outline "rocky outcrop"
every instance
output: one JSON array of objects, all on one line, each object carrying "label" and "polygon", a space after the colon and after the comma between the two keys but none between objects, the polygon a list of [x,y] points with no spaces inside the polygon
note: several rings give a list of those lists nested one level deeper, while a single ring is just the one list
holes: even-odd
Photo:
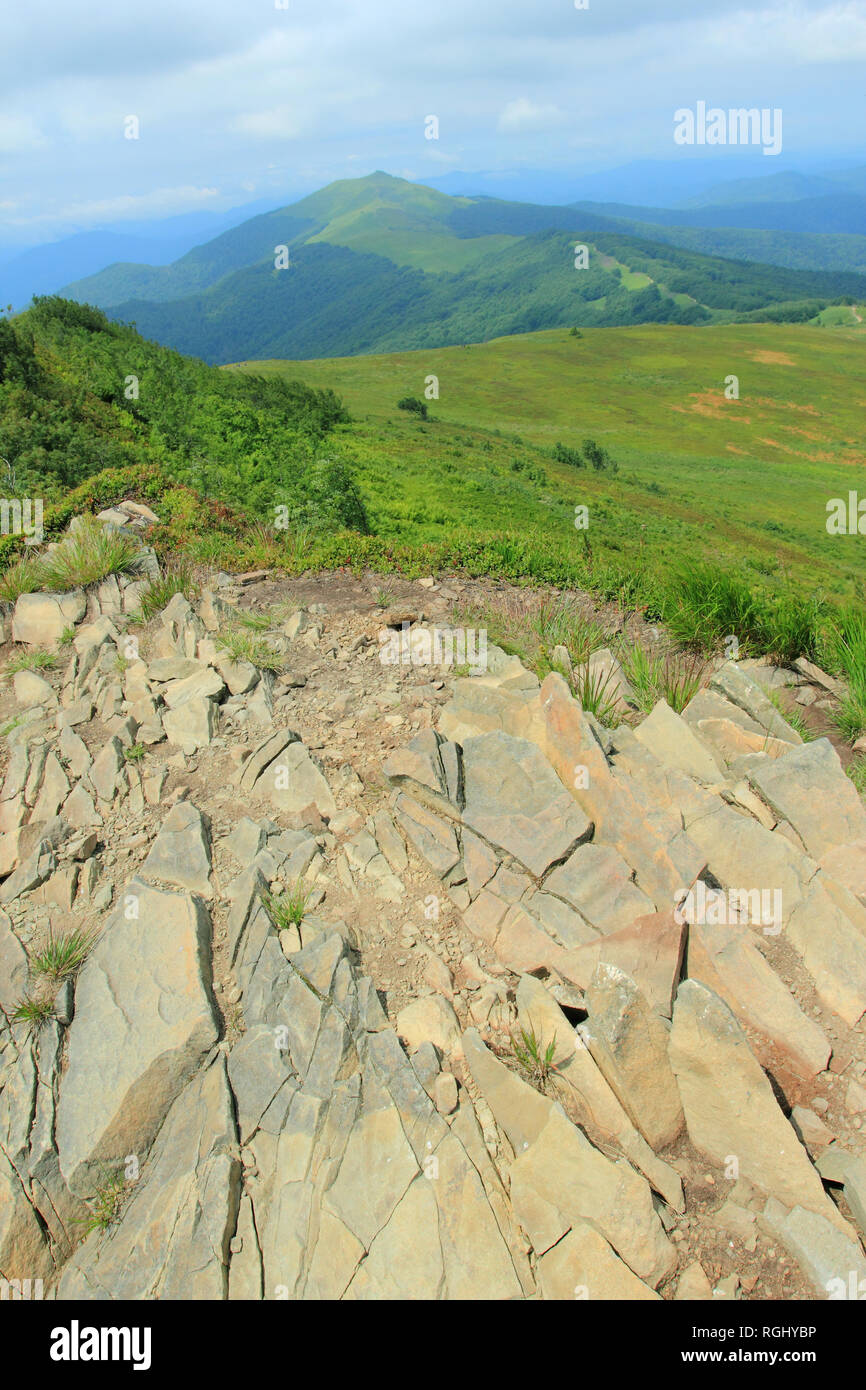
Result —
[{"label": "rocky outcrop", "polygon": [[[829,1296],[839,1268],[861,1270],[866,1206],[862,1017],[866,1009],[866,813],[828,740],[803,743],[766,694],[784,680],[821,686],[814,672],[722,663],[680,715],[661,702],[642,720],[613,649],[592,658],[617,683],[625,724],[607,730],[582,709],[559,674],[538,679],[493,646],[481,675],[441,679],[420,667],[392,673],[377,659],[375,618],[355,610],[297,609],[254,622],[286,660],[283,676],[229,658],[219,639],[263,576],[242,587],[223,577],[194,604],[178,593],[149,625],[130,630],[130,583],[21,605],[21,623],[77,623],[66,664],[8,692],[33,707],[9,733],[0,810],[0,1278],[43,1278],[53,1296],[79,1299],[641,1299]],[[51,974],[45,951],[79,932],[80,957]],[[136,532],[152,518],[126,504],[103,521]]]}]

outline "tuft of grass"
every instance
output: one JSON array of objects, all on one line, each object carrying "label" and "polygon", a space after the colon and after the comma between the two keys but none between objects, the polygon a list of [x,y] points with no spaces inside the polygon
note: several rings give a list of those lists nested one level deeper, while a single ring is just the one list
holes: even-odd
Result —
[{"label": "tuft of grass", "polygon": [[605,635],[598,623],[583,614],[577,602],[572,599],[543,599],[532,616],[532,625],[542,652],[548,660],[554,648],[559,645],[565,647],[574,665],[586,663],[593,652],[604,645]]},{"label": "tuft of grass", "polygon": [[236,621],[237,625],[242,628],[253,631],[265,631],[270,627],[271,623],[268,614],[249,612],[239,612]]},{"label": "tuft of grass", "polygon": [[649,653],[638,644],[622,644],[617,651],[626,677],[635,694],[636,700],[641,710],[648,714],[662,698],[677,714],[681,713],[700,688],[705,675],[705,664],[699,654],[692,652],[675,653],[665,657]]},{"label": "tuft of grass", "polygon": [[144,744],[135,743],[124,749],[124,757],[127,761],[134,762],[142,760],[145,756],[147,751]]},{"label": "tuft of grass", "polygon": [[146,622],[161,612],[167,605],[175,594],[180,593],[190,601],[198,594],[190,565],[182,560],[178,560],[167,566],[158,579],[152,581],[140,598],[142,620]]},{"label": "tuft of grass", "polygon": [[53,1003],[50,999],[27,995],[17,1003],[11,1015],[11,1022],[27,1024],[30,1034],[36,1034],[53,1015]]},{"label": "tuft of grass", "polygon": [[705,561],[692,561],[674,574],[662,602],[662,615],[670,633],[682,644],[710,656],[730,635],[738,638],[741,655],[764,653],[783,661],[791,661],[800,656],[814,656],[818,646],[824,605],[819,598],[802,599],[799,595],[784,592],[772,600],[758,592],[744,576]]},{"label": "tuft of grass", "polygon": [[543,1090],[549,1082],[551,1075],[556,1069],[553,1060],[555,1054],[556,1034],[546,1046],[537,1034],[530,1019],[528,1029],[521,1027],[518,1036],[510,1033],[510,1043],[511,1053],[532,1084]]},{"label": "tuft of grass", "polygon": [[770,688],[762,687],[770,701],[780,715],[786,722],[801,738],[805,742],[812,741],[815,736],[800,711],[788,708],[782,701],[779,692]]},{"label": "tuft of grass", "polygon": [[263,903],[277,930],[285,930],[291,927],[299,928],[305,916],[307,904],[312,893],[312,888],[304,888],[300,875],[293,887],[278,897],[269,892],[262,894]]},{"label": "tuft of grass", "polygon": [[608,728],[616,728],[621,721],[618,681],[612,669],[600,669],[593,673],[588,662],[574,672],[573,693],[585,711],[592,714],[601,724]]},{"label": "tuft of grass", "polygon": [[848,688],[834,717],[834,721],[844,737],[853,743],[866,732],[866,613],[861,609],[849,608],[840,611],[836,621],[829,626],[825,639],[828,664],[845,679]]},{"label": "tuft of grass", "polygon": [[866,754],[861,754],[850,764],[847,770],[847,774],[853,782],[858,792],[862,797],[866,797]]},{"label": "tuft of grass", "polygon": [[0,730],[0,737],[6,737],[10,734],[24,722],[25,717],[23,713],[20,713],[4,724]]},{"label": "tuft of grass", "polygon": [[49,669],[57,664],[57,655],[53,652],[42,650],[34,650],[17,653],[6,665],[5,674],[12,676],[16,671],[27,670],[33,671]]},{"label": "tuft of grass", "polygon": [[75,628],[72,624],[64,628],[58,641],[59,646],[66,646],[71,645],[75,637]]},{"label": "tuft of grass", "polygon": [[7,604],[13,606],[21,595],[35,592],[40,588],[42,582],[39,562],[37,557],[27,552],[7,568],[0,576],[0,604]]},{"label": "tuft of grass", "polygon": [[679,643],[709,656],[728,635],[736,635],[744,655],[758,623],[758,599],[744,579],[707,562],[692,561],[672,577],[670,590],[665,598],[663,616],[669,631]]},{"label": "tuft of grass", "polygon": [[94,517],[83,517],[80,526],[54,549],[41,557],[37,564],[42,587],[50,591],[63,592],[79,587],[88,587],[116,574],[136,574],[141,570],[142,559],[139,545],[134,538],[104,527]]},{"label": "tuft of grass", "polygon": [[77,974],[94,942],[94,933],[74,928],[62,935],[56,937],[50,928],[48,944],[32,959],[31,965],[34,972],[58,983]]},{"label": "tuft of grass", "polygon": [[233,626],[219,633],[217,641],[220,649],[226,653],[233,662],[248,662],[260,670],[278,671],[282,669],[284,664],[284,657],[265,640],[248,631]]},{"label": "tuft of grass", "polygon": [[77,1219],[77,1223],[83,1227],[83,1234],[85,1238],[94,1231],[107,1231],[119,1220],[126,1190],[126,1185],[122,1170],[113,1172],[108,1172],[97,1187],[94,1197],[88,1202],[91,1214],[87,1217]]}]

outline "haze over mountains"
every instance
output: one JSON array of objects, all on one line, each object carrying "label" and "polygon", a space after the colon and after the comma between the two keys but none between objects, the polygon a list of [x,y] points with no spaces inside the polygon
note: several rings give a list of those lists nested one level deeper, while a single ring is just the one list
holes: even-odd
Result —
[{"label": "haze over mountains", "polygon": [[[339,181],[285,208],[253,216],[164,266],[122,262],[62,288],[69,297],[98,305],[118,320],[135,322],[145,336],[213,362],[272,357],[306,358],[476,342],[504,335],[566,325],[611,326],[645,322],[705,323],[752,316],[787,321],[807,320],[841,297],[866,298],[866,237],[853,234],[804,233],[789,229],[800,203],[858,201],[854,191],[791,202],[791,179],[782,186],[789,201],[733,203],[737,216],[752,207],[758,220],[785,207],[795,211],[781,230],[705,227],[716,207],[667,211],[603,205],[557,206],[453,196],[379,172],[366,178]],[[575,268],[575,245],[588,246],[588,266]],[[279,246],[290,265],[276,268]],[[644,220],[611,214],[640,212]],[[674,217],[699,225],[672,224]]]}]

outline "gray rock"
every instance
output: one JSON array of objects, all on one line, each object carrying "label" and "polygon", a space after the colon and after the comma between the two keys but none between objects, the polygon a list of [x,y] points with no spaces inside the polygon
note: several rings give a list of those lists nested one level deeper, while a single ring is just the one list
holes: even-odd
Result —
[{"label": "gray rock", "polygon": [[495,732],[467,738],[463,746],[465,801],[463,823],[490,844],[510,854],[538,877],[592,834],[592,825],[565,789],[536,744]]},{"label": "gray rock", "polygon": [[49,647],[57,644],[65,629],[83,620],[86,610],[86,598],[82,588],[63,594],[41,593],[21,594],[16,602],[12,620],[12,632],[13,640],[32,646]]},{"label": "gray rock", "polygon": [[174,806],[166,818],[152,847],[140,870],[143,878],[164,882],[209,899],[214,895],[210,882],[211,852],[209,823],[199,810],[187,800]]},{"label": "gray rock", "polygon": [[57,1110],[57,1141],[61,1169],[71,1191],[85,1197],[93,1193],[106,1164],[118,1163],[130,1152],[144,1158],[171,1104],[194,1073],[219,1035],[210,980],[210,923],[206,909],[197,898],[159,890],[134,878],[81,970],[76,988],[77,1010],[68,1035],[68,1065]]}]

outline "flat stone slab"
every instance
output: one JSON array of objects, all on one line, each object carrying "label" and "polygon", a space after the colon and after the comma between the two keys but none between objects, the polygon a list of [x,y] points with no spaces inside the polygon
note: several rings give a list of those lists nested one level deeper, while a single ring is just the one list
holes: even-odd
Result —
[{"label": "flat stone slab", "polygon": [[779,759],[752,769],[748,778],[776,813],[792,825],[810,855],[817,860],[837,847],[866,840],[866,810],[850,778],[846,776],[838,756],[829,740],[821,738],[805,744]]},{"label": "flat stone slab", "polygon": [[538,877],[593,832],[591,821],[568,794],[537,745],[495,732],[465,739],[464,750],[464,778],[465,804],[462,822],[488,843],[510,854]]},{"label": "flat stone slab", "polygon": [[597,930],[604,934],[632,926],[635,920],[652,912],[653,902],[632,882],[632,871],[620,854],[612,847],[586,843],[580,845],[565,862],[551,873],[545,882],[545,891],[562,899],[578,911]]},{"label": "flat stone slab", "polygon": [[71,1191],[88,1198],[104,1178],[105,1164],[122,1163],[127,1154],[136,1154],[142,1162],[168,1109],[219,1036],[210,978],[210,919],[199,898],[156,889],[140,879],[132,879],[77,978],[75,1016],[68,1032],[68,1065],[58,1103],[56,1133],[61,1170]]},{"label": "flat stone slab", "polygon": [[161,881],[209,899],[213,896],[209,875],[211,862],[210,833],[205,819],[195,806],[188,802],[179,802],[168,814],[140,870],[142,877]]}]

